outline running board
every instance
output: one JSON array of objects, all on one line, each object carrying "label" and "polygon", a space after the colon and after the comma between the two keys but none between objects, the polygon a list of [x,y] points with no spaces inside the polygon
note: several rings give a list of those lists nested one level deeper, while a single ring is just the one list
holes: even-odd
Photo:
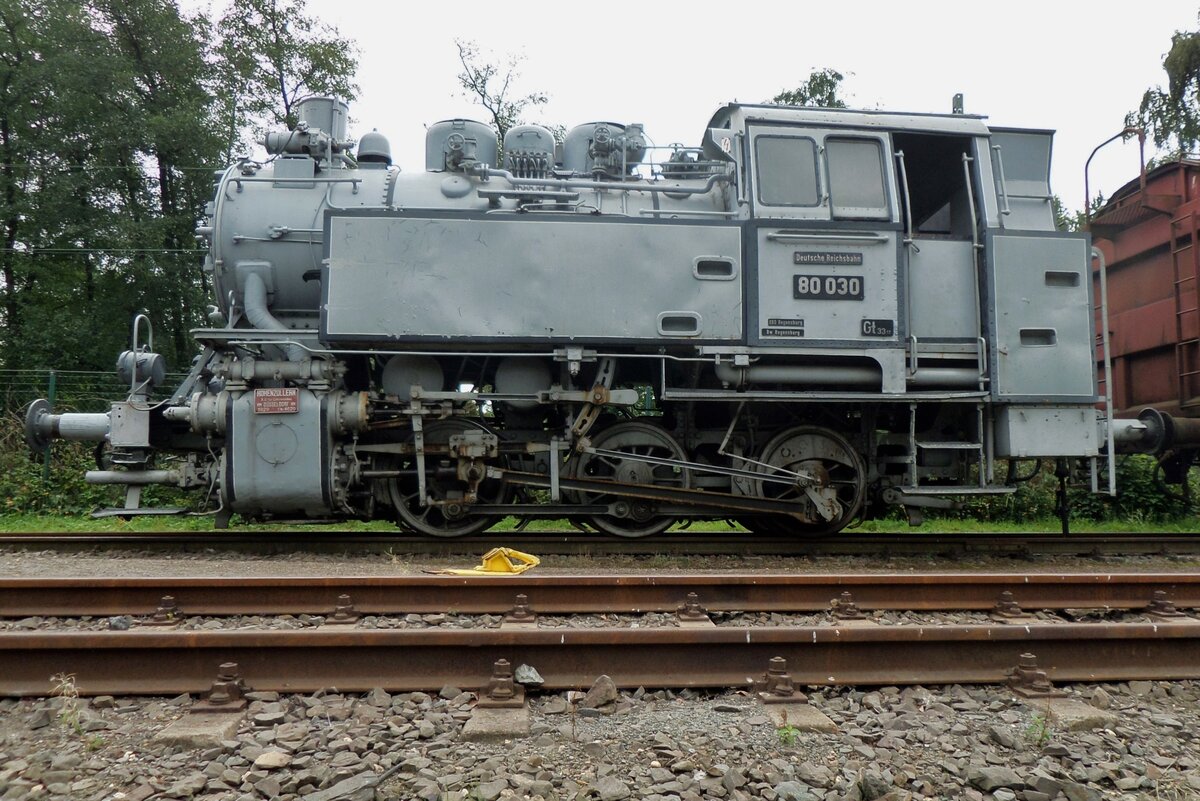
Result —
[{"label": "running board", "polygon": [[91,513],[91,518],[100,519],[116,517],[159,516],[181,515],[189,511],[186,507],[158,507],[144,508],[138,507],[136,508],[108,508],[97,510]]},{"label": "running board", "polygon": [[904,487],[896,488],[901,495],[940,496],[1008,495],[1016,492],[1017,487],[1000,486],[978,487],[948,487],[922,486],[920,487]]}]

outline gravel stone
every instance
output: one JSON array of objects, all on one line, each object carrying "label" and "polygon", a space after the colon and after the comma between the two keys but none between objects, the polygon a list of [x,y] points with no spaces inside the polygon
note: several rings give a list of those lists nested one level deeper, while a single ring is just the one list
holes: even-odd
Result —
[{"label": "gravel stone", "polygon": [[967,779],[970,784],[982,790],[989,792],[1002,787],[1020,789],[1024,788],[1024,782],[1014,770],[1005,767],[983,766],[971,766],[967,772]]},{"label": "gravel stone", "polygon": [[475,788],[474,793],[481,801],[495,801],[503,792],[509,788],[509,784],[507,780],[501,779],[481,783]]},{"label": "gravel stone", "polygon": [[275,769],[285,767],[291,762],[291,758],[287,753],[280,751],[267,751],[255,758],[253,763],[256,768]]},{"label": "gravel stone", "polygon": [[819,797],[810,792],[809,788],[804,785],[794,781],[786,781],[780,783],[773,788],[777,801],[819,801]]},{"label": "gravel stone", "polygon": [[520,684],[538,686],[544,684],[544,679],[535,668],[527,664],[521,664],[514,670],[514,681]]},{"label": "gravel stone", "polygon": [[596,788],[600,801],[621,801],[631,797],[631,790],[624,782],[612,776],[607,776],[597,781]]},{"label": "gravel stone", "polygon": [[579,703],[580,709],[594,709],[616,701],[618,697],[616,686],[612,679],[606,675],[601,675],[595,681],[583,699]]}]

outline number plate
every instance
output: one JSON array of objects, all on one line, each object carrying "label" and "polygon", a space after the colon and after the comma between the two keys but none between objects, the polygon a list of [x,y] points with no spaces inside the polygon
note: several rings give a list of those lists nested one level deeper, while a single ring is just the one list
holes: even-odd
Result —
[{"label": "number plate", "polygon": [[856,300],[860,301],[864,299],[864,281],[862,276],[804,275],[793,275],[793,294],[795,299],[818,300]]}]

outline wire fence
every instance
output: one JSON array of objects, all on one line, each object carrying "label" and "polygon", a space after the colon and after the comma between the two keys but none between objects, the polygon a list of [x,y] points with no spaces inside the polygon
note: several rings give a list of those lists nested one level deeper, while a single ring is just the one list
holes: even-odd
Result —
[{"label": "wire fence", "polygon": [[[38,397],[51,400],[55,411],[98,412],[106,411],[114,400],[122,400],[129,394],[130,385],[120,380],[114,371],[99,371],[32,369],[0,369],[0,411],[7,413],[18,412]],[[187,373],[168,373],[159,390],[159,394],[168,393],[181,383]]]}]

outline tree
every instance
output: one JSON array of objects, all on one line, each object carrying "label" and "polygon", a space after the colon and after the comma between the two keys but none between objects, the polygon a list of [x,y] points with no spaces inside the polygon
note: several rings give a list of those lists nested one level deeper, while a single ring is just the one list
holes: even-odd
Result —
[{"label": "tree", "polygon": [[[144,220],[127,234],[131,240],[140,240],[147,253],[140,266],[154,272],[159,295],[158,319],[165,324],[171,348],[161,348],[172,356],[174,364],[186,363],[192,349],[187,330],[199,323],[207,284],[194,238],[194,226],[211,192],[211,172],[198,165],[216,162],[223,143],[217,133],[214,98],[207,89],[210,68],[206,60],[207,19],[185,19],[168,0],[93,0],[96,12],[123,67],[134,101],[128,110],[131,138],[149,168],[148,185],[156,203],[154,220]],[[136,219],[142,210],[133,206],[128,214]]]},{"label": "tree", "polygon": [[[93,364],[96,327],[100,327],[101,284],[107,246],[119,235],[118,190],[130,176],[140,182],[131,125],[125,114],[131,94],[120,63],[90,6],[67,0],[0,0],[0,175],[4,240],[0,260],[3,265],[4,321],[0,352],[6,367],[40,363],[81,367],[63,360],[74,358]],[[103,361],[111,363],[111,349]]]},{"label": "tree", "polygon": [[846,103],[838,96],[841,84],[845,76],[831,67],[812,71],[807,79],[796,89],[782,91],[771,99],[771,103],[785,105],[836,108],[846,108]]},{"label": "tree", "polygon": [[524,112],[528,109],[544,106],[550,98],[546,93],[534,92],[514,97],[513,83],[519,78],[518,68],[523,60],[523,56],[512,56],[502,65],[484,60],[475,42],[455,39],[462,71],[456,76],[464,96],[484,107],[492,117],[491,122],[501,144],[508,129],[521,123]]},{"label": "tree", "polygon": [[[222,19],[227,25],[243,22],[236,45],[223,33],[226,61],[213,45],[213,27],[205,17],[183,15],[173,0],[0,0],[0,367],[111,370],[114,353],[127,346],[131,315],[145,310],[156,323],[155,346],[175,368],[185,367],[195,352],[187,330],[200,322],[207,287],[193,230],[212,191],[212,173],[231,146],[228,108],[259,109],[264,124],[285,119],[296,99],[309,91],[352,92],[353,56],[349,45],[304,16],[301,1],[243,0]],[[237,140],[255,124],[243,115],[232,135]],[[256,66],[268,65],[271,73],[265,79]]]},{"label": "tree", "polygon": [[1168,81],[1166,91],[1159,86],[1147,89],[1137,110],[1126,116],[1126,124],[1145,128],[1158,148],[1167,150],[1173,158],[1195,149],[1200,139],[1200,32],[1176,31],[1172,37],[1170,49],[1164,57],[1163,65]]},{"label": "tree", "polygon": [[353,78],[357,67],[357,49],[351,41],[340,37],[336,28],[317,21],[306,15],[306,0],[235,0],[217,25],[220,112],[223,130],[227,132],[230,154],[237,145],[245,145],[247,133],[257,140],[268,128],[280,126],[290,129],[297,121],[294,111],[297,102],[311,95],[332,95],[348,101],[354,99],[358,90]]}]

